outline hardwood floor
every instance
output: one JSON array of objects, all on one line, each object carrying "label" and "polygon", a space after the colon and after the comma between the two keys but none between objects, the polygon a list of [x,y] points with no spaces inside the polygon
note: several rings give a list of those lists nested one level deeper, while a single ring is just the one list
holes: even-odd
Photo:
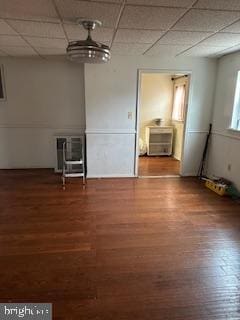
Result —
[{"label": "hardwood floor", "polygon": [[61,188],[59,177],[47,170],[0,172],[0,302],[53,302],[55,320],[94,320],[98,319],[105,320],[207,320],[240,319],[239,299],[240,295],[240,205],[230,199],[219,196],[207,189],[196,179],[123,179],[89,180],[87,188],[83,190],[80,182],[73,180],[64,192]]},{"label": "hardwood floor", "polygon": [[156,176],[175,175],[179,175],[180,169],[180,161],[179,161],[172,157],[166,157],[156,156],[152,157],[146,156],[143,156],[139,157],[139,176]]}]

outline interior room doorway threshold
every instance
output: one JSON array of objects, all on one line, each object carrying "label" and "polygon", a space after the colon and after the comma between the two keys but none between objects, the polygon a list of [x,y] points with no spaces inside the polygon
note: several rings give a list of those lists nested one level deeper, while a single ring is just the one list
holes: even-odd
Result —
[{"label": "interior room doorway threshold", "polygon": [[149,178],[153,179],[160,178],[164,179],[162,178],[181,178],[181,176],[179,175],[159,175],[155,176],[139,176],[137,177],[143,179],[145,178],[149,179]]}]

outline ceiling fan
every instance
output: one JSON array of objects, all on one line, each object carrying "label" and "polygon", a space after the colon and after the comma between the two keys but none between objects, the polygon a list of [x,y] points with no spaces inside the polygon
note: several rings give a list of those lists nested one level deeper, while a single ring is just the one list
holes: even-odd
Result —
[{"label": "ceiling fan", "polygon": [[88,31],[88,35],[86,40],[72,41],[68,44],[66,51],[68,57],[71,61],[79,63],[105,63],[109,61],[111,57],[110,48],[106,45],[94,41],[91,36],[91,32],[97,27],[101,27],[102,23],[100,21],[96,20],[79,19],[76,21]]}]

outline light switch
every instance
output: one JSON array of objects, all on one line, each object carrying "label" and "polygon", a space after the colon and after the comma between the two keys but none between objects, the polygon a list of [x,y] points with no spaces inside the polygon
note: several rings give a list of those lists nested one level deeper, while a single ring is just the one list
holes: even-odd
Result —
[{"label": "light switch", "polygon": [[132,120],[132,112],[128,112],[128,119]]}]

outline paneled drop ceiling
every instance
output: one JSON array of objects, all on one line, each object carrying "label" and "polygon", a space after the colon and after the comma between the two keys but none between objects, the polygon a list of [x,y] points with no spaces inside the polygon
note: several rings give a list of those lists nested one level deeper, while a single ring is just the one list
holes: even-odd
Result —
[{"label": "paneled drop ceiling", "polygon": [[111,45],[112,54],[159,56],[163,54],[170,56],[185,56],[218,57],[240,49],[240,0],[90,0],[86,1],[76,0],[0,0],[0,56],[34,56],[47,57],[53,55],[64,55],[68,41],[86,39],[86,32],[74,22],[78,17],[102,20],[103,27],[94,31],[93,36],[95,40]]}]

